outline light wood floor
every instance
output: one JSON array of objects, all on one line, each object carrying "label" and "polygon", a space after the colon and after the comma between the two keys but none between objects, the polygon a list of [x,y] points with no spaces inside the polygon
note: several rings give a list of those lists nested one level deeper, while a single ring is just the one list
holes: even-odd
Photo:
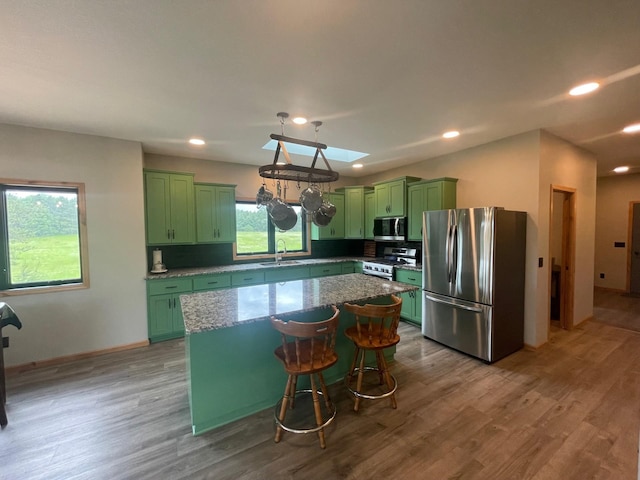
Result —
[{"label": "light wood floor", "polygon": [[640,334],[605,324],[606,316],[632,315],[640,319],[639,305],[622,303],[634,312],[616,310],[615,301],[595,310],[599,321],[589,321],[570,332],[556,330],[548,344],[536,351],[520,351],[490,366],[422,338],[418,329],[403,323],[401,330],[402,339],[392,369],[399,381],[398,410],[391,410],[386,403],[365,403],[357,415],[351,409],[351,401],[341,384],[330,388],[338,407],[338,416],[327,432],[327,450],[319,449],[316,436],[286,434],[280,445],[273,442],[272,410],[265,411],[198,437],[191,436],[185,373],[183,341],[172,341],[11,376],[8,380],[8,426],[0,434],[0,479],[178,479],[182,478],[241,479],[519,479],[636,479],[640,417]]}]

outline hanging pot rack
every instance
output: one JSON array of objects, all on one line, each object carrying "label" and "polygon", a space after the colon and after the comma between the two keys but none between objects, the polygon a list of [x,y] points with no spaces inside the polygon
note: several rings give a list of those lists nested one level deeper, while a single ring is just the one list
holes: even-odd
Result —
[{"label": "hanging pot rack", "polygon": [[[312,183],[326,183],[336,181],[339,177],[339,173],[332,170],[322,150],[326,149],[327,145],[321,143],[304,140],[277,134],[271,134],[270,138],[278,142],[275,152],[273,162],[270,164],[259,167],[259,174],[261,177],[286,181],[305,182]],[[316,150],[310,167],[293,164],[286,147],[285,143],[290,143],[315,148]],[[319,155],[324,162],[326,169],[320,168],[316,166]],[[283,123],[288,114],[281,112],[278,115]],[[284,156],[286,163],[279,164],[279,160],[280,152]],[[311,123],[316,127],[316,131],[323,122],[315,121]]]}]

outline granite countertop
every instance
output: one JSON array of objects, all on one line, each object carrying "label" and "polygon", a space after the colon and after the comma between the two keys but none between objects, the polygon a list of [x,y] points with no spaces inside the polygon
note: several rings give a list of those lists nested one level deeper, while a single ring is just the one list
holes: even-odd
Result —
[{"label": "granite countertop", "polygon": [[418,287],[357,273],[311,279],[225,289],[182,295],[180,297],[186,333],[191,334],[253,322],[268,320],[271,315],[281,315],[305,312],[334,305],[338,306],[346,302],[360,302],[399,293],[418,290]]},{"label": "granite countertop", "polygon": [[[284,268],[300,266],[306,266],[353,261],[370,261],[374,259],[366,257],[333,257],[331,258],[303,259],[288,258],[277,264],[266,259],[262,262],[204,267],[170,269],[168,272],[160,274],[147,273],[146,279],[149,280],[175,278],[211,274],[250,271],[270,268]],[[402,265],[395,268],[417,271],[421,271],[421,265],[415,266]]]}]

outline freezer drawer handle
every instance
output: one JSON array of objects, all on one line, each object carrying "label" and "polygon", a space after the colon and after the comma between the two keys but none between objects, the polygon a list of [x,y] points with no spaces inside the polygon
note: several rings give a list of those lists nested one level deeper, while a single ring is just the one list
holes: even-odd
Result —
[{"label": "freezer drawer handle", "polygon": [[477,307],[472,307],[464,305],[457,304],[442,300],[432,296],[425,294],[426,298],[437,303],[445,304],[451,306],[462,309],[470,311],[477,313],[482,313],[482,309]]}]

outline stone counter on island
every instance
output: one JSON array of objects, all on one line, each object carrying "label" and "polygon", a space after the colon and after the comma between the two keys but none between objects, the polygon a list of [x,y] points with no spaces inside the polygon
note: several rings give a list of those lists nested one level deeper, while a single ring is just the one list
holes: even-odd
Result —
[{"label": "stone counter on island", "polygon": [[[272,354],[280,341],[280,337],[268,320],[273,315],[285,320],[310,321],[323,320],[330,317],[330,306],[334,304],[339,307],[346,302],[361,303],[390,303],[389,295],[416,290],[413,286],[361,274],[349,274],[329,277],[226,289],[180,296],[186,331],[185,341],[187,360],[187,371],[193,433],[196,435],[275,405],[282,394],[286,380],[282,367]],[[327,383],[333,383],[341,379],[349,368],[353,348],[342,332],[355,321],[347,312],[341,309],[337,347],[339,362],[324,373]]]}]

